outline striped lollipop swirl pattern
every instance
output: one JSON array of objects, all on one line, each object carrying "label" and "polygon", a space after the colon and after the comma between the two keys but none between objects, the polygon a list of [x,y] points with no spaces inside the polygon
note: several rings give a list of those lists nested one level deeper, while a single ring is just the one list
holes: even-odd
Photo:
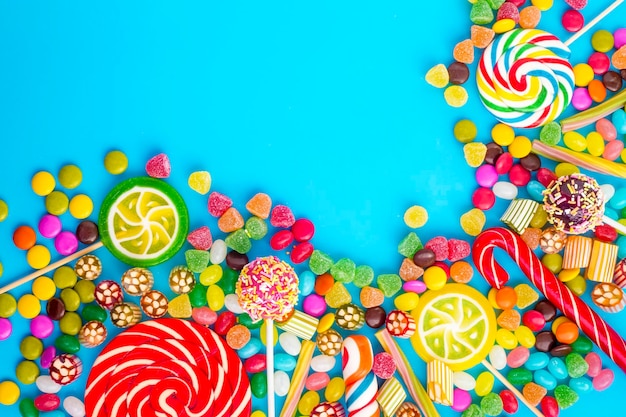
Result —
[{"label": "striped lollipop swirl pattern", "polygon": [[536,29],[516,29],[501,35],[486,48],[480,60],[477,75],[477,84],[481,100],[487,109],[500,121],[513,127],[530,128],[541,126],[554,120],[566,109],[571,100],[574,88],[574,76],[572,67],[568,60],[570,49],[552,34]]},{"label": "striped lollipop swirl pattern", "polygon": [[86,416],[105,417],[187,416],[192,417],[249,417],[251,410],[251,397],[249,381],[238,356],[212,330],[188,321],[175,319],[159,319],[135,325],[119,335],[109,343],[96,360],[89,375],[85,396]]}]

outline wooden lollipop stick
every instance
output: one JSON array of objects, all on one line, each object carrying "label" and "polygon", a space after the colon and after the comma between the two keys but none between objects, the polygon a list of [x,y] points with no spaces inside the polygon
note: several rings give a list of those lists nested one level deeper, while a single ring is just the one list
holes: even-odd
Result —
[{"label": "wooden lollipop stick", "polygon": [[602,12],[587,24],[563,43],[568,46],[574,42],[594,26],[601,20],[609,14],[625,0],[616,0]]},{"label": "wooden lollipop stick", "polygon": [[626,236],[626,226],[612,219],[605,215],[602,219],[603,223],[608,225],[612,227],[622,234]]},{"label": "wooden lollipop stick", "polygon": [[518,399],[528,407],[530,411],[534,413],[537,417],[544,417],[544,414],[533,405],[528,402],[528,401],[518,389],[514,386],[497,370],[485,359],[481,363],[503,384],[518,397]]},{"label": "wooden lollipop stick", "polygon": [[53,263],[44,268],[35,271],[30,274],[11,283],[1,288],[0,289],[0,294],[2,294],[31,281],[40,276],[45,274],[81,257],[98,249],[104,245],[101,241],[95,243]]},{"label": "wooden lollipop stick", "polygon": [[275,391],[274,384],[274,323],[272,319],[266,319],[266,366],[267,388],[267,400],[268,410],[267,417],[275,417],[275,399],[274,395]]}]

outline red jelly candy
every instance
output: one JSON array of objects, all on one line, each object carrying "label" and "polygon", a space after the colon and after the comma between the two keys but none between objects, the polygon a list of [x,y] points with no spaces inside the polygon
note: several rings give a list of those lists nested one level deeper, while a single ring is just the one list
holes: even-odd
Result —
[{"label": "red jelly candy", "polygon": [[540,402],[540,406],[541,410],[545,417],[557,417],[559,414],[559,408],[557,400],[553,397],[549,396],[545,396]]},{"label": "red jelly candy", "polygon": [[295,221],[295,222],[291,228],[291,230],[295,239],[300,242],[307,241],[313,237],[315,230],[313,223],[307,219],[303,218]]},{"label": "red jelly candy", "polygon": [[510,391],[505,389],[500,392],[499,395],[502,401],[503,405],[503,411],[509,414],[513,414],[517,412],[519,405],[518,401],[515,395]]},{"label": "red jelly candy", "polygon": [[567,31],[572,32],[576,32],[580,30],[584,25],[584,17],[580,12],[576,10],[570,9],[565,12],[562,17],[562,25]]},{"label": "red jelly candy", "polygon": [[546,321],[544,315],[540,312],[536,310],[527,310],[522,316],[522,323],[527,327],[534,332],[541,331],[545,325]]},{"label": "red jelly candy", "polygon": [[189,233],[187,237],[187,241],[196,249],[201,250],[209,250],[212,244],[212,237],[209,227],[204,226]]},{"label": "red jelly candy", "polygon": [[208,210],[211,215],[215,217],[219,217],[223,215],[232,205],[232,200],[228,197],[220,193],[216,192],[212,192],[209,196],[208,203]]},{"label": "red jelly candy", "polygon": [[448,260],[451,262],[455,262],[468,256],[469,256],[471,249],[470,244],[466,241],[452,238],[448,240]]},{"label": "red jelly candy", "polygon": [[587,0],[565,0],[566,3],[571,7],[576,10],[580,10],[587,6]]},{"label": "red jelly candy", "polygon": [[270,224],[275,227],[290,228],[295,222],[295,218],[290,208],[284,205],[276,205],[272,210],[270,220]]},{"label": "red jelly candy", "polygon": [[549,187],[551,183],[557,179],[557,178],[556,174],[549,169],[547,168],[542,168],[544,167],[537,169],[537,181],[539,181],[545,188]]},{"label": "red jelly candy", "polygon": [[58,409],[60,405],[60,398],[56,394],[48,393],[46,394],[42,394],[36,397],[34,401],[35,408],[36,408],[40,411],[46,412],[47,411],[52,411]]},{"label": "red jelly candy", "polygon": [[293,233],[289,230],[280,230],[271,237],[270,241],[270,245],[272,249],[277,250],[281,250],[287,247],[293,242],[294,238]]},{"label": "red jelly candy", "polygon": [[526,186],[531,178],[531,173],[520,164],[516,164],[511,167],[509,174],[509,179],[512,184],[519,186]]},{"label": "red jelly candy", "polygon": [[442,236],[438,236],[429,240],[424,246],[426,248],[432,250],[435,254],[435,261],[442,261],[447,259],[449,254],[448,242],[446,238]]},{"label": "red jelly candy", "polygon": [[290,258],[293,263],[298,264],[303,262],[308,259],[311,255],[314,249],[313,245],[309,242],[303,242],[294,246],[294,247],[290,255]]},{"label": "red jelly candy", "polygon": [[516,24],[518,24],[520,15],[519,16],[519,11],[518,7],[514,3],[510,1],[505,1],[500,7],[497,12],[497,20],[510,19],[514,20]]},{"label": "red jelly candy", "polygon": [[246,371],[250,374],[254,374],[260,372],[266,371],[266,354],[257,353],[250,357],[244,361],[244,367]]},{"label": "red jelly candy", "polygon": [[225,311],[220,313],[217,318],[214,324],[214,330],[218,335],[225,336],[230,329],[237,323],[237,318],[235,314],[229,311]]},{"label": "red jelly candy", "polygon": [[591,66],[593,70],[596,75],[601,75],[605,73],[609,70],[611,63],[610,58],[604,53],[595,51],[597,52],[592,53],[588,59],[587,63]]},{"label": "red jelly candy", "polygon": [[481,210],[489,210],[494,206],[495,202],[495,195],[490,188],[482,187],[477,188],[472,196],[472,204],[477,208]]},{"label": "red jelly candy", "polygon": [[513,158],[511,154],[507,152],[504,152],[498,157],[495,163],[496,172],[501,175],[508,173],[513,165]]},{"label": "red jelly candy", "polygon": [[599,240],[606,242],[612,242],[616,240],[618,236],[616,230],[611,226],[603,224],[595,227],[594,233],[595,237]]},{"label": "red jelly candy", "polygon": [[150,177],[157,178],[168,178],[171,172],[171,167],[169,159],[167,155],[162,153],[155,156],[150,159],[147,163],[145,168],[147,173]]}]

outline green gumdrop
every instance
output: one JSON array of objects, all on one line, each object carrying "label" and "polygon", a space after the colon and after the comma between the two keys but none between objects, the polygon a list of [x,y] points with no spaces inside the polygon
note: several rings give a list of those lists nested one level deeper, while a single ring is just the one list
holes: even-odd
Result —
[{"label": "green gumdrop", "polygon": [[579,397],[577,393],[567,385],[560,385],[555,388],[554,392],[554,396],[558,404],[560,409],[565,409],[573,405],[578,401]]},{"label": "green gumdrop", "polygon": [[260,372],[253,375],[250,380],[250,385],[252,393],[256,398],[264,398],[267,394],[267,378],[265,372]]},{"label": "green gumdrop", "polygon": [[77,337],[66,334],[63,334],[56,338],[54,345],[60,351],[64,353],[69,353],[73,354],[78,352],[80,349],[80,345],[79,341]]},{"label": "green gumdrop", "polygon": [[203,250],[191,249],[186,251],[185,250],[185,255],[186,263],[188,268],[195,273],[201,273],[208,266],[210,258],[210,252]]},{"label": "green gumdrop", "polygon": [[81,316],[85,322],[91,321],[95,321],[104,322],[107,318],[107,314],[106,310],[98,305],[94,304],[88,304],[83,307],[81,314]]},{"label": "green gumdrop", "polygon": [[398,245],[398,252],[405,257],[412,258],[415,253],[419,250],[423,248],[423,245],[420,239],[415,232],[411,232],[402,239]]},{"label": "green gumdrop", "polygon": [[486,0],[490,7],[494,10],[498,10],[506,0]]},{"label": "green gumdrop", "polygon": [[374,270],[369,266],[365,265],[361,265],[356,268],[355,272],[355,276],[353,282],[354,285],[359,288],[363,288],[371,284],[374,278]]},{"label": "green gumdrop", "polygon": [[39,417],[39,410],[35,407],[33,399],[27,398],[23,398],[19,404],[19,411],[22,417]]},{"label": "green gumdrop", "polygon": [[354,279],[356,267],[355,263],[351,260],[347,258],[342,258],[335,263],[330,269],[330,273],[336,281],[344,283],[351,283]]},{"label": "green gumdrop", "polygon": [[242,254],[246,253],[251,249],[252,245],[250,239],[246,233],[243,229],[238,229],[230,234],[225,238],[225,242],[227,246],[236,251]]},{"label": "green gumdrop", "polygon": [[192,290],[188,294],[191,306],[195,308],[203,307],[207,305],[207,287],[197,282],[196,283]]},{"label": "green gumdrop", "polygon": [[312,253],[309,259],[309,268],[314,274],[319,275],[328,272],[333,264],[333,261],[331,257],[325,253],[321,251],[316,249]]},{"label": "green gumdrop", "polygon": [[250,238],[255,240],[259,240],[263,238],[267,234],[268,230],[267,223],[262,219],[255,216],[251,216],[246,222],[244,227],[245,231]]},{"label": "green gumdrop", "polygon": [[581,355],[573,352],[566,356],[565,361],[569,376],[572,378],[577,378],[581,377],[586,374],[589,368],[589,365]]},{"label": "green gumdrop", "polygon": [[514,369],[511,369],[507,375],[507,379],[511,384],[516,385],[524,385],[533,381],[533,376],[532,372],[527,369],[523,368],[518,368]]},{"label": "green gumdrop", "polygon": [[396,274],[382,274],[377,277],[377,285],[379,289],[383,292],[386,297],[391,297],[399,291],[402,287],[403,282],[400,276]]},{"label": "green gumdrop", "polygon": [[239,315],[237,319],[238,323],[243,325],[249,329],[251,330],[256,329],[261,327],[264,322],[262,320],[254,321],[252,319],[247,313],[243,313]]},{"label": "green gumdrop", "polygon": [[548,145],[557,145],[561,140],[562,136],[562,132],[561,125],[557,122],[550,122],[543,126],[540,131],[539,136],[539,140],[544,143]]},{"label": "green gumdrop", "polygon": [[463,417],[483,417],[484,415],[480,407],[476,404],[472,404],[460,415]]},{"label": "green gumdrop", "polygon": [[494,17],[493,11],[489,4],[486,0],[479,0],[473,4],[470,13],[470,20],[475,24],[480,25],[484,25],[488,24],[493,21]]},{"label": "green gumdrop", "polygon": [[224,268],[222,278],[216,284],[223,290],[224,294],[231,294],[235,292],[236,283],[238,279],[239,273],[229,268]]},{"label": "green gumdrop", "polygon": [[484,414],[488,416],[497,416],[501,414],[503,410],[503,403],[501,398],[498,394],[491,392],[486,395],[481,399],[480,406]]},{"label": "green gumdrop", "polygon": [[574,352],[576,352],[580,354],[586,354],[590,352],[593,348],[593,344],[590,339],[581,334],[576,340],[576,341],[571,344],[571,346]]}]

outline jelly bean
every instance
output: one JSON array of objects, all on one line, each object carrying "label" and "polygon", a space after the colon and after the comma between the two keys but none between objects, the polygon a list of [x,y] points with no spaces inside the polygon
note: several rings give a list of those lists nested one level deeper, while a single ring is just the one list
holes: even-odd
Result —
[{"label": "jelly bean", "polygon": [[529,182],[526,186],[526,190],[531,198],[536,201],[542,201],[543,199],[543,191],[544,191],[546,187],[538,181],[530,181]]},{"label": "jelly bean", "polygon": [[507,390],[502,390],[499,394],[502,401],[503,411],[510,414],[513,414],[517,412],[519,406],[517,398],[511,391]]},{"label": "jelly bean", "polygon": [[302,415],[307,416],[311,414],[311,412],[316,405],[320,403],[320,398],[319,394],[315,391],[308,391],[302,395],[298,403],[298,410]]},{"label": "jelly bean", "polygon": [[257,373],[265,371],[266,367],[266,354],[258,353],[248,358],[244,361],[244,367],[247,373]]},{"label": "jelly bean", "polygon": [[510,351],[507,357],[507,363],[510,368],[517,368],[522,366],[528,359],[530,355],[529,349],[523,346],[518,346]]},{"label": "jelly bean", "polygon": [[235,314],[240,314],[244,313],[244,311],[241,307],[239,303],[238,298],[236,294],[229,294],[225,296],[224,301],[224,305],[228,311],[229,311]]},{"label": "jelly bean", "polygon": [[56,292],[57,288],[53,280],[45,276],[41,276],[34,280],[32,286],[32,291],[35,296],[41,300],[44,301],[48,300],[54,296]]},{"label": "jelly bean", "polygon": [[294,356],[298,356],[300,352],[301,346],[300,340],[294,334],[287,332],[282,332],[279,337],[279,342],[282,349],[288,354]]},{"label": "jelly bean", "polygon": [[58,409],[56,410],[51,411],[44,413],[46,414],[41,414],[41,417],[66,417],[64,412]]},{"label": "jelly bean", "polygon": [[290,254],[290,258],[293,263],[298,264],[303,262],[309,259],[314,250],[314,246],[309,242],[302,242],[294,246]]},{"label": "jelly bean", "polygon": [[253,321],[251,317],[246,313],[244,313],[239,315],[237,319],[238,323],[239,323],[245,326],[249,329],[251,330],[256,329],[261,327],[263,323],[263,321]]},{"label": "jelly bean", "polygon": [[345,383],[342,377],[333,377],[326,386],[324,394],[326,401],[331,402],[339,401],[343,397],[345,390]]},{"label": "jelly bean", "polygon": [[57,409],[60,405],[61,401],[59,397],[55,394],[48,393],[46,394],[42,394],[36,397],[34,401],[35,407],[40,411],[52,411]]},{"label": "jelly bean", "polygon": [[253,356],[261,351],[263,344],[258,338],[251,338],[244,346],[237,351],[237,352],[241,359],[247,359]]},{"label": "jelly bean", "polygon": [[598,375],[602,368],[602,360],[598,354],[594,352],[590,352],[585,356],[585,360],[588,364],[588,368],[587,375],[593,378]]},{"label": "jelly bean", "polygon": [[611,141],[617,139],[617,130],[611,121],[605,118],[597,120],[595,127],[597,132],[603,137],[606,142]]},{"label": "jelly bean", "polygon": [[472,401],[471,395],[467,391],[457,388],[455,388],[453,392],[453,403],[451,407],[454,411],[462,412],[465,410],[471,405]]},{"label": "jelly bean", "polygon": [[551,374],[556,378],[560,380],[564,379],[568,377],[568,371],[566,366],[562,358],[554,357],[550,359],[548,365],[548,369]]},{"label": "jelly bean", "polygon": [[290,377],[286,372],[282,371],[276,371],[274,374],[274,390],[276,395],[280,397],[286,396],[288,392],[290,384]]},{"label": "jelly bean", "polygon": [[2,381],[0,384],[0,404],[5,405],[12,405],[16,403],[20,396],[20,391],[19,387],[15,382],[11,381]]},{"label": "jelly bean", "polygon": [[496,343],[501,346],[505,349],[510,350],[514,348],[518,345],[518,341],[514,333],[509,330],[500,327],[496,333]]},{"label": "jelly bean", "polygon": [[18,300],[17,305],[17,309],[20,314],[23,317],[27,319],[31,319],[37,316],[41,311],[41,304],[38,298],[31,294],[25,294]]},{"label": "jelly bean", "polygon": [[35,383],[40,392],[47,393],[52,393],[50,394],[58,393],[63,386],[57,383],[48,375],[42,375],[36,378]]},{"label": "jelly bean", "polygon": [[624,149],[624,143],[620,141],[615,140],[607,143],[603,152],[602,157],[608,160],[613,161],[617,160],[619,158],[621,153]]},{"label": "jelly bean", "polygon": [[335,314],[333,313],[327,313],[319,320],[317,330],[318,333],[322,333],[330,329],[335,322]]},{"label": "jelly bean", "polygon": [[579,394],[589,393],[593,388],[592,385],[592,381],[584,377],[574,378],[570,379],[568,386]]},{"label": "jelly bean", "polygon": [[598,391],[602,391],[606,389],[612,385],[614,378],[614,374],[612,370],[608,368],[602,370],[593,378],[592,383],[594,389]]},{"label": "jelly bean", "polygon": [[410,292],[401,295],[395,298],[394,303],[397,309],[404,311],[410,311],[417,307],[419,300],[419,296],[415,293]]},{"label": "jelly bean", "polygon": [[74,396],[67,396],[63,401],[63,407],[68,414],[72,417],[85,417],[85,406],[83,402],[78,398]]},{"label": "jelly bean", "polygon": [[532,381],[533,375],[530,371],[524,368],[517,368],[509,371],[506,377],[508,381],[515,385],[524,385]]},{"label": "jelly bean", "polygon": [[325,313],[326,309],[326,304],[325,299],[321,296],[317,294],[312,293],[305,297],[303,301],[303,311],[308,314],[314,317],[321,317]]},{"label": "jelly bean", "polygon": [[490,351],[489,356],[489,360],[493,367],[498,370],[501,370],[505,368],[507,363],[506,358],[506,353],[503,347],[499,345],[494,345]]},{"label": "jelly bean", "polygon": [[8,339],[12,333],[12,325],[11,323],[8,319],[4,318],[0,318],[0,341]]},{"label": "jelly bean", "polygon": [[60,336],[55,340],[55,347],[60,351],[66,353],[77,353],[80,349],[80,343],[77,338],[68,334],[64,334]]},{"label": "jelly bean", "polygon": [[[267,336],[266,321],[261,321],[260,334],[260,339],[264,346],[267,342]],[[276,346],[278,342],[278,332],[276,326],[273,326],[273,338],[274,346]]]},{"label": "jelly bean", "polygon": [[219,265],[226,259],[227,251],[227,247],[225,241],[221,239],[216,239],[213,243],[211,247],[210,254],[210,260],[211,264],[215,265]]},{"label": "jelly bean", "polygon": [[300,295],[304,296],[308,295],[313,292],[315,283],[315,275],[311,271],[307,270],[299,274],[299,285]]},{"label": "jelly bean", "polygon": [[581,134],[575,131],[569,131],[564,134],[563,137],[564,144],[570,149],[579,152],[583,152],[586,148],[586,141],[585,137]]},{"label": "jelly bean", "polygon": [[580,335],[571,345],[573,350],[578,353],[582,354],[586,354],[590,352],[593,348],[593,344],[590,339],[584,336],[585,335]]},{"label": "jelly bean", "polygon": [[512,200],[516,198],[518,194],[518,188],[513,184],[509,182],[505,181],[499,181],[494,184],[492,189],[496,197],[506,200]]},{"label": "jelly bean", "polygon": [[280,230],[273,235],[270,240],[270,244],[271,248],[277,251],[282,250],[286,248],[291,245],[294,239],[293,233],[289,230]]},{"label": "jelly bean", "polygon": [[254,397],[259,398],[264,398],[267,394],[267,378],[265,372],[261,372],[253,375],[250,379],[250,383],[251,391]]},{"label": "jelly bean", "polygon": [[42,368],[46,369],[49,368],[53,360],[57,355],[56,348],[55,346],[49,346],[44,349],[44,350],[40,358],[40,363]]},{"label": "jelly bean", "polygon": [[107,311],[98,305],[94,304],[90,304],[85,306],[84,306],[81,312],[81,315],[85,322],[92,321],[97,321],[104,322],[107,317]]},{"label": "jelly bean", "polygon": [[[19,412],[22,417],[39,417],[39,410],[37,410],[32,399],[28,398],[23,398],[19,404]],[[0,403],[2,402],[0,398]]]},{"label": "jelly bean", "polygon": [[326,387],[330,381],[330,378],[328,374],[324,372],[316,372],[311,374],[306,378],[305,385],[306,389],[312,391],[318,391]]},{"label": "jelly bean", "polygon": [[492,391],[495,380],[494,376],[489,372],[485,371],[478,375],[476,379],[475,393],[479,396],[484,396]]},{"label": "jelly bean", "polygon": [[466,391],[470,391],[474,390],[476,385],[476,381],[474,377],[470,373],[463,371],[456,371],[453,375],[453,380],[454,386]]},{"label": "jelly bean", "polygon": [[20,352],[24,358],[30,360],[34,360],[40,357],[43,351],[43,344],[41,340],[34,336],[27,336],[20,342]]},{"label": "jelly bean", "polygon": [[555,377],[549,372],[544,369],[539,369],[534,374],[534,382],[540,385],[548,390],[553,390],[557,385],[557,381]]},{"label": "jelly bean", "polygon": [[310,364],[311,369],[315,372],[327,372],[331,371],[334,367],[336,363],[336,358],[332,356],[322,355],[318,355],[313,357]]},{"label": "jelly bean", "polygon": [[539,370],[545,368],[548,364],[550,359],[549,355],[543,352],[533,352],[529,357],[524,366],[529,370],[534,371]]},{"label": "jelly bean", "polygon": [[214,324],[214,330],[217,334],[221,335],[225,335],[231,327],[235,325],[237,321],[237,317],[233,313],[228,311],[224,311],[218,315],[216,320]]},{"label": "jelly bean", "polygon": [[217,311],[221,310],[224,306],[225,299],[225,295],[223,290],[220,286],[216,285],[210,285],[207,290],[207,297],[208,305],[213,311]]},{"label": "jelly bean", "polygon": [[36,379],[40,374],[39,367],[33,362],[28,360],[24,360],[17,365],[15,370],[15,374],[17,378],[21,383],[26,385],[35,383]]},{"label": "jelly bean", "polygon": [[274,363],[275,369],[280,370],[287,371],[287,372],[291,371],[295,368],[296,364],[296,359],[292,356],[288,354],[284,353],[277,353],[274,358]]}]

